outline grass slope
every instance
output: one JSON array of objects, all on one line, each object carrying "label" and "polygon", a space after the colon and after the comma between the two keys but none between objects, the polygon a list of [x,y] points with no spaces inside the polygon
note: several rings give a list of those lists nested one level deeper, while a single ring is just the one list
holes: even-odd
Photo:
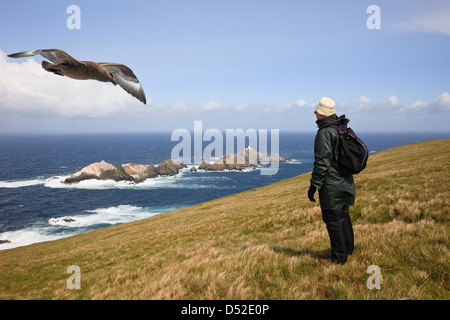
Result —
[{"label": "grass slope", "polygon": [[[309,184],[310,173],[302,175],[267,186],[142,220],[115,226],[55,241],[0,251],[0,299],[449,299],[449,175],[450,139],[405,145],[381,152],[370,157],[367,169],[355,177],[357,196],[356,204],[351,210],[355,234],[355,251],[344,266],[318,264],[318,258],[329,257],[329,240],[318,205],[308,201],[306,194]],[[382,276],[381,289],[368,290],[366,283],[368,278],[367,267],[373,264],[380,267]],[[69,290],[65,284],[70,275],[66,273],[67,266],[78,265],[81,271],[81,290]]]}]

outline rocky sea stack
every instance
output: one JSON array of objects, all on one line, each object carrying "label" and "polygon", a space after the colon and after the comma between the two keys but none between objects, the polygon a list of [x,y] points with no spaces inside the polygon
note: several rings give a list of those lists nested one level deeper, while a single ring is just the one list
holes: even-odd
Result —
[{"label": "rocky sea stack", "polygon": [[185,163],[170,159],[162,162],[156,167],[152,165],[147,166],[142,164],[135,164],[131,163],[125,164],[119,167],[111,164],[104,161],[93,163],[85,167],[64,181],[65,184],[77,183],[84,180],[94,179],[101,180],[128,181],[138,183],[150,178],[154,178],[160,175],[167,175],[169,176],[176,175],[180,169],[187,167]]},{"label": "rocky sea stack", "polygon": [[162,175],[172,176],[177,174],[182,168],[186,168],[188,166],[187,165],[180,161],[170,159],[164,161],[160,163],[156,169],[157,174]]},{"label": "rocky sea stack", "polygon": [[249,147],[238,153],[231,153],[225,155],[215,163],[211,164],[203,160],[197,169],[202,169],[208,171],[238,170],[242,170],[251,167],[256,168],[260,164],[270,163],[275,161],[284,162],[287,160],[277,154],[271,155],[270,157],[253,149]]}]

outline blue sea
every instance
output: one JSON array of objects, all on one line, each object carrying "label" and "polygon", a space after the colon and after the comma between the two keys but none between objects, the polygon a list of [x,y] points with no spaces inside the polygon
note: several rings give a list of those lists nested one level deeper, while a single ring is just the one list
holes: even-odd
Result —
[{"label": "blue sea", "polygon": [[[127,163],[154,165],[171,158],[171,151],[178,141],[171,141],[171,133],[62,135],[0,135],[0,240],[12,241],[0,245],[0,250],[66,237],[113,225],[132,221],[204,202],[210,200],[266,185],[311,171],[313,166],[313,147],[315,133],[294,133],[280,132],[279,153],[288,161],[279,165],[278,173],[271,175],[263,175],[260,168],[240,171],[208,172],[201,171],[191,172],[192,163],[175,176],[153,178],[138,184],[123,182],[90,180],[67,186],[62,181],[89,164],[103,160],[118,166]],[[371,154],[396,146],[421,141],[450,137],[450,133],[358,133],[370,150]],[[64,220],[69,218],[75,221],[68,222]]]}]

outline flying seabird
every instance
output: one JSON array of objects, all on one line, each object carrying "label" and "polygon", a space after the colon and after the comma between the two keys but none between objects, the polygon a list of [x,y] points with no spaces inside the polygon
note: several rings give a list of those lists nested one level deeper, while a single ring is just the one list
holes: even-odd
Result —
[{"label": "flying seabird", "polygon": [[105,82],[110,82],[115,85],[119,84],[124,90],[145,104],[146,104],[146,99],[144,91],[137,78],[129,67],[123,64],[111,63],[100,63],[89,61],[80,61],[74,58],[63,50],[55,49],[44,49],[40,50],[35,50],[16,53],[8,55],[8,57],[15,58],[29,57],[39,54],[50,61],[42,61],[42,67],[47,71],[62,76],[66,76],[73,79],[84,80],[90,79]]}]

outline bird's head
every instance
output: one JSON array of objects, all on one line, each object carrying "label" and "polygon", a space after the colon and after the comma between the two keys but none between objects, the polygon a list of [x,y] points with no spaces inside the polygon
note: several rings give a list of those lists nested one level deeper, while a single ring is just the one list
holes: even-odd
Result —
[{"label": "bird's head", "polygon": [[111,81],[116,87],[117,83],[115,80],[115,75],[111,72],[109,72]]},{"label": "bird's head", "polygon": [[102,74],[101,75],[102,80],[99,80],[105,82],[110,82],[114,84],[115,85],[117,85],[116,79],[114,73],[106,68],[100,64],[98,67],[98,71]]}]

